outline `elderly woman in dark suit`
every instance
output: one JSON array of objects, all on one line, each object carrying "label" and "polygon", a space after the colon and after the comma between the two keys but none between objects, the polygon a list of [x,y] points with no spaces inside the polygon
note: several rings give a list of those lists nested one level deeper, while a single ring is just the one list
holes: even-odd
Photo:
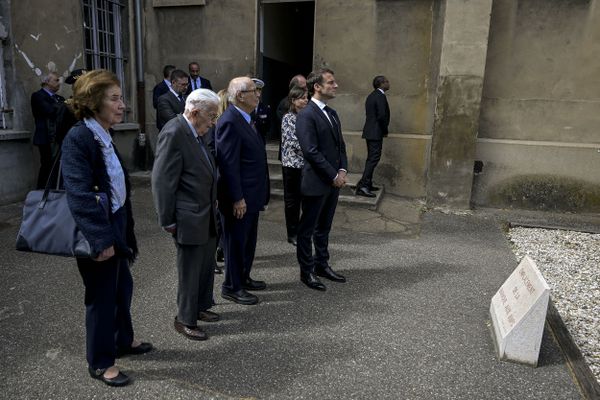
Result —
[{"label": "elderly woman in dark suit", "polygon": [[[62,147],[62,171],[69,207],[78,227],[87,239],[96,258],[77,258],[77,264],[85,287],[87,360],[91,377],[99,380],[111,386],[122,386],[129,383],[129,378],[114,365],[115,358],[123,355],[146,353],[152,349],[152,344],[135,341],[130,312],[133,284],[129,266],[136,257],[138,252],[134,231],[134,223],[131,210],[129,181],[116,150],[112,143],[110,132],[111,127],[122,120],[125,108],[119,81],[113,73],[103,70],[93,70],[80,77],[74,85],[72,104],[76,117],[81,120],[68,132]],[[101,198],[108,198],[108,205],[104,208]]]}]

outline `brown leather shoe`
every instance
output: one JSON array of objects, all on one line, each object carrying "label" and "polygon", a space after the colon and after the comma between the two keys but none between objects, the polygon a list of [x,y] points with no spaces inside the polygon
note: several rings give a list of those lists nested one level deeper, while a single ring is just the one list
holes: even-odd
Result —
[{"label": "brown leather shoe", "polygon": [[205,340],[209,338],[206,333],[198,327],[193,327],[187,326],[181,323],[175,318],[174,322],[174,326],[177,331],[186,337],[191,340]]},{"label": "brown leather shoe", "polygon": [[220,320],[220,315],[216,313],[206,310],[204,311],[200,311],[198,314],[198,320],[205,322],[216,322]]}]

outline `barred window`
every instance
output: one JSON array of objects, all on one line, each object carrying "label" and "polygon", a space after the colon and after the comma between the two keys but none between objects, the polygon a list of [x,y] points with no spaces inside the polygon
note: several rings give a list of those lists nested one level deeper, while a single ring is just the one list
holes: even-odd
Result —
[{"label": "barred window", "polygon": [[83,0],[84,25],[85,45],[85,63],[87,69],[95,69],[100,68],[109,70],[115,73],[121,82],[122,87],[124,87],[124,61],[121,32],[123,31],[122,18],[123,1],[119,0]]}]

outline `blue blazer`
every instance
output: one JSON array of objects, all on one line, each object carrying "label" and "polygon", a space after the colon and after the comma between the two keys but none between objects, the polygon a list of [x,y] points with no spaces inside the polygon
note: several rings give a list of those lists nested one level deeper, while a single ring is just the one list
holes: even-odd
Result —
[{"label": "blue blazer", "polygon": [[40,89],[32,94],[31,99],[31,107],[35,123],[35,129],[33,139],[33,145],[44,145],[53,142],[56,134],[57,113],[61,105],[65,100],[62,96],[56,95],[56,100],[51,97],[44,89]]},{"label": "blue blazer", "polygon": [[225,215],[232,215],[232,207],[234,202],[245,199],[248,213],[262,211],[269,200],[269,180],[265,145],[261,137],[234,106],[230,105],[219,119],[216,128],[215,138],[217,161],[219,167],[218,188],[219,209]]},{"label": "blue blazer", "polygon": [[[126,241],[124,242],[114,229],[110,220],[97,202],[96,194],[101,191],[108,196],[110,210],[110,182],[100,146],[94,138],[93,134],[81,120],[69,131],[62,145],[61,167],[69,208],[77,225],[88,241],[94,252],[98,253],[114,244],[116,254],[133,261],[138,252],[137,243],[134,232],[134,222],[132,214],[130,198],[130,184],[127,172],[123,166],[125,178],[127,196],[124,206],[127,212],[127,220]],[[121,159],[115,147],[118,156],[122,166]]]},{"label": "blue blazer", "polygon": [[296,124],[296,134],[305,159],[302,176],[301,189],[303,195],[312,196],[321,196],[329,192],[339,169],[347,169],[347,162],[346,147],[342,134],[340,121],[335,111],[331,109],[336,125],[332,125],[316,103],[309,101],[307,106],[298,114]]}]

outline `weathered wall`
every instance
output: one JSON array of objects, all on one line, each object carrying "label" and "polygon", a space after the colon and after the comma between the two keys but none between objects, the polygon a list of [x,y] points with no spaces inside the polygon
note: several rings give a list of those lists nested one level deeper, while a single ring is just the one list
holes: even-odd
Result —
[{"label": "weathered wall", "polygon": [[245,0],[220,0],[218,1],[207,1],[206,5],[169,7],[154,7],[152,1],[145,1],[144,12],[144,24],[146,88],[146,117],[147,129],[154,144],[157,132],[155,125],[155,111],[152,106],[152,89],[156,83],[162,80],[162,69],[165,64],[172,64],[187,72],[189,62],[196,61],[200,64],[200,74],[210,80],[215,91],[225,88],[232,77],[255,73],[256,59],[256,2]]},{"label": "weathered wall", "polygon": [[[588,193],[591,200],[600,189],[600,152],[600,136],[598,132],[600,120],[600,8],[596,0],[574,0],[554,2],[539,0],[520,1],[512,0],[495,0],[492,12],[490,35],[483,95],[477,158],[483,162],[483,170],[476,176],[473,191],[473,202],[478,205],[505,207],[510,206],[531,208],[535,204],[554,209],[576,210],[600,211],[600,202],[576,200],[583,193]],[[564,193],[553,200],[549,199],[555,190]]]},{"label": "weathered wall", "polygon": [[[339,86],[338,95],[331,103],[340,116],[347,141],[354,143],[356,151],[350,161],[351,172],[361,173],[366,155],[364,139],[351,137],[351,131],[362,131],[365,115],[364,100],[372,90],[372,78],[379,74],[387,76],[392,88],[386,93],[391,110],[390,137],[384,141],[383,158],[375,173],[375,181],[386,184],[386,190],[396,194],[411,196],[422,196],[424,182],[426,167],[421,160],[413,166],[408,160],[427,159],[426,146],[419,145],[402,148],[401,142],[412,143],[413,139],[402,135],[408,134],[427,135],[427,121],[429,109],[427,88],[430,75],[430,54],[433,1],[414,0],[396,1],[356,0],[320,0],[315,3],[315,15],[314,66],[326,65],[335,71]],[[409,154],[408,149],[421,153]],[[410,183],[408,177],[415,178]]]},{"label": "weathered wall", "polygon": [[430,160],[427,183],[427,202],[433,205],[469,208],[473,172],[473,163],[479,118],[479,114],[489,28],[489,18],[491,7],[491,0],[455,0],[444,1],[443,14],[443,35],[440,62]]}]

